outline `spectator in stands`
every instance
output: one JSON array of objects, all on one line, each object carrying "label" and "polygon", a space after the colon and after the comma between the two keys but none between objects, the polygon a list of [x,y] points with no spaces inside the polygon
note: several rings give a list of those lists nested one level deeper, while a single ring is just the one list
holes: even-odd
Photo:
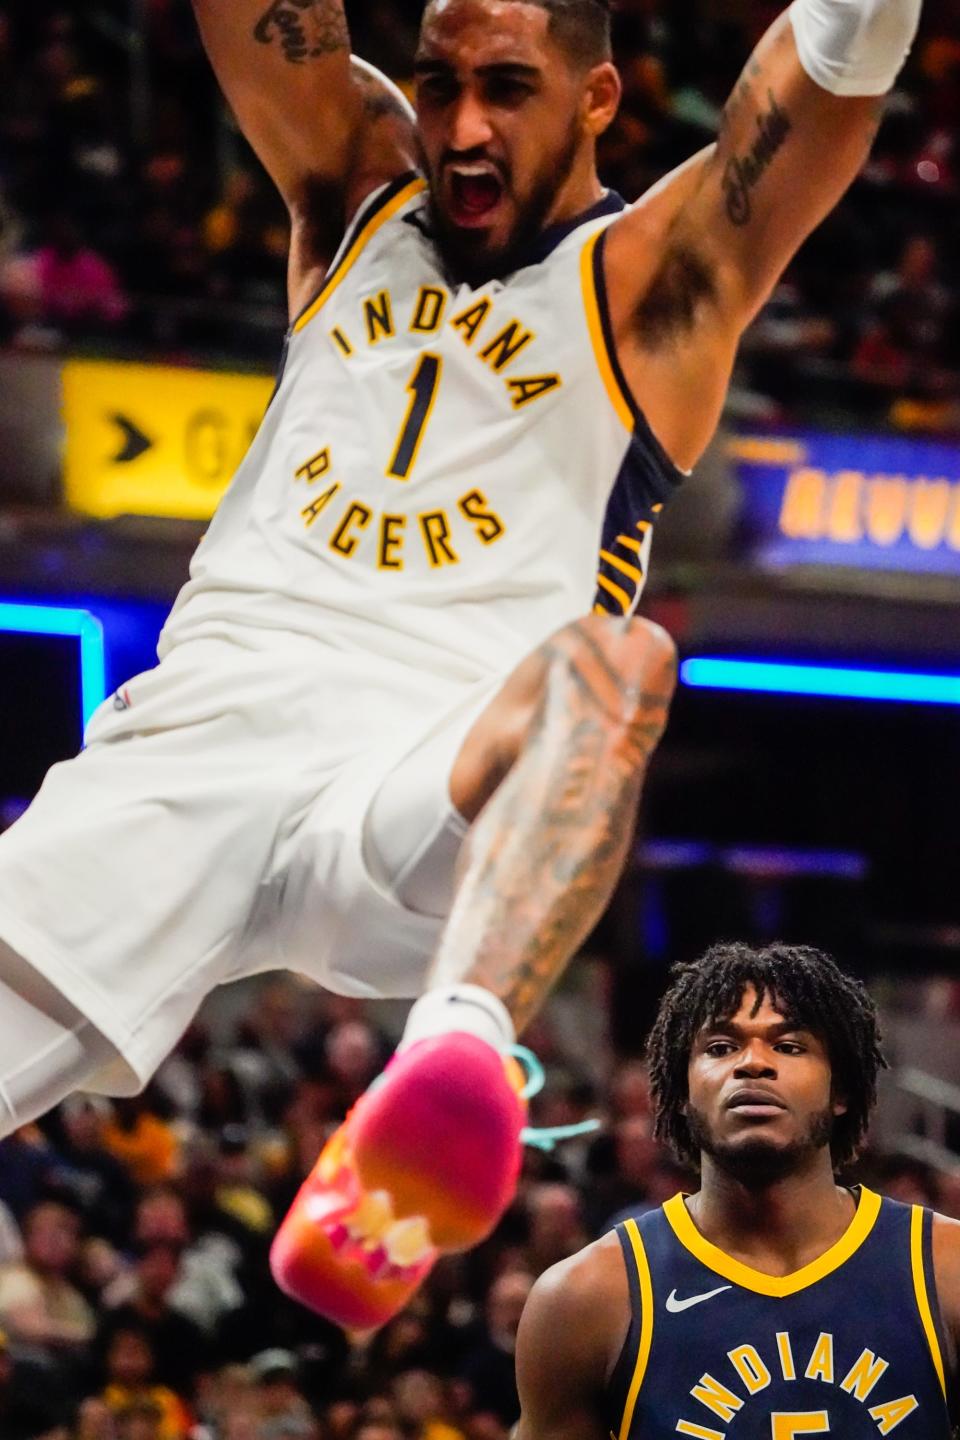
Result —
[{"label": "spectator in stands", "polygon": [[103,1127],[102,1139],[105,1146],[125,1167],[132,1179],[140,1186],[157,1185],[175,1175],[179,1162],[179,1145],[172,1128],[151,1107],[150,1089],[141,1094],[113,1102],[113,1116]]},{"label": "spectator in stands", "polygon": [[581,1198],[573,1186],[560,1183],[542,1183],[532,1187],[526,1202],[530,1225],[526,1249],[533,1274],[538,1275],[555,1263],[582,1248],[589,1238],[584,1221]]},{"label": "spectator in stands", "polygon": [[12,1135],[0,1142],[0,1200],[7,1208],[15,1221],[21,1223],[26,1213],[45,1193],[59,1157],[47,1137],[39,1127],[32,1124],[21,1128]]},{"label": "spectator in stands", "polygon": [[373,1026],[363,1020],[349,1020],[336,1025],[328,1034],[325,1044],[325,1056],[329,1073],[337,1089],[337,1107],[344,1114],[372,1081],[383,1065],[383,1054],[377,1033]]},{"label": "spectator in stands", "polygon": [[289,1351],[279,1348],[270,1348],[254,1356],[248,1368],[254,1383],[254,1403],[261,1418],[260,1433],[271,1438],[285,1434],[284,1425],[303,1426],[301,1434],[308,1437],[313,1421],[312,1412],[300,1386],[298,1364],[295,1356]]},{"label": "spectator in stands", "polygon": [[409,1370],[398,1376],[392,1385],[392,1393],[401,1427],[412,1440],[464,1440],[463,1432],[451,1421],[449,1401],[443,1384],[439,1377],[424,1370]]},{"label": "spectator in stands", "polygon": [[197,1376],[209,1364],[209,1348],[203,1330],[171,1304],[171,1295],[180,1276],[184,1242],[170,1239],[154,1239],[138,1241],[134,1269],[126,1276],[127,1294],[123,1300],[108,1309],[101,1324],[100,1343],[105,1352],[113,1334],[119,1329],[138,1326],[150,1341],[155,1359],[155,1376],[158,1381],[183,1394],[192,1396]]},{"label": "spectator in stands", "polygon": [[168,1387],[159,1383],[156,1376],[156,1359],[148,1332],[144,1327],[128,1324],[114,1330],[108,1342],[105,1354],[106,1383],[101,1396],[116,1418],[118,1431],[123,1435],[125,1426],[130,1429],[131,1411],[148,1411],[147,1418],[154,1424],[157,1440],[186,1440],[191,1423],[190,1413],[183,1399]]},{"label": "spectator in stands", "polygon": [[61,1355],[75,1355],[92,1340],[95,1332],[95,1316],[70,1277],[78,1261],[82,1229],[78,1214],[60,1202],[40,1202],[29,1211],[23,1223],[24,1261],[0,1267],[0,1323],[13,1340],[30,1347],[54,1364]]},{"label": "spectator in stands", "polygon": [[13,1359],[7,1335],[0,1331],[0,1435],[5,1440],[54,1440],[59,1434],[66,1438],[64,1420],[69,1407],[54,1386],[52,1394],[49,1376],[45,1376],[42,1370]]},{"label": "spectator in stands", "polygon": [[37,249],[8,260],[0,273],[0,298],[13,318],[23,326],[47,326],[63,337],[108,333],[120,328],[129,307],[118,276],[108,260],[84,240],[74,215],[60,210],[49,217],[44,227],[44,241]]},{"label": "spectator in stands", "polygon": [[212,1336],[223,1317],[242,1303],[245,1296],[235,1274],[243,1258],[239,1246],[227,1236],[201,1222],[199,1230],[195,1229],[183,1198],[175,1189],[168,1186],[148,1190],[138,1201],[132,1227],[134,1249],[147,1250],[154,1246],[167,1245],[181,1257],[176,1277],[168,1295],[170,1305],[193,1322],[208,1337]]},{"label": "spectator in stands", "polygon": [[82,1401],[77,1412],[75,1431],[72,1440],[116,1440],[117,1433],[114,1415],[109,1406],[98,1396],[90,1396]]},{"label": "spectator in stands", "polygon": [[51,1184],[66,1191],[84,1214],[88,1228],[95,1233],[121,1240],[132,1207],[134,1192],[130,1176],[126,1168],[106,1147],[103,1140],[104,1129],[112,1114],[112,1105],[105,1098],[93,1095],[74,1095],[64,1102],[59,1111],[60,1133],[56,1163],[51,1173]]},{"label": "spectator in stands", "polygon": [[529,1271],[513,1270],[500,1275],[491,1286],[486,1302],[484,1333],[468,1351],[461,1362],[460,1373],[469,1386],[472,1410],[492,1412],[507,1430],[518,1421],[520,1409],[516,1386],[514,1360],[517,1332],[525,1303],[535,1278]]}]

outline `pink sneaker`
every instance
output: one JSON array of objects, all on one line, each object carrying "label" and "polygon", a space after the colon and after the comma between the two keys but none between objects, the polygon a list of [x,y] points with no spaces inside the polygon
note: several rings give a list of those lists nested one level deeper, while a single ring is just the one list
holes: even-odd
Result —
[{"label": "pink sneaker", "polygon": [[526,1118],[521,1067],[485,1042],[462,1031],[422,1039],[395,1055],[330,1139],[280,1227],[271,1249],[271,1268],[278,1285],[290,1296],[345,1328],[363,1330],[380,1327],[405,1306],[441,1254],[469,1248],[490,1234],[513,1198],[521,1165],[521,1134]]}]

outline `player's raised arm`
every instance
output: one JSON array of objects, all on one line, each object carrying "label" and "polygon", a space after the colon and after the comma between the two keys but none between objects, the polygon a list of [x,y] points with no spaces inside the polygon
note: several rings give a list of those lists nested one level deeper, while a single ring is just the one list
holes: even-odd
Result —
[{"label": "player's raised arm", "polygon": [[605,1440],[609,1430],[604,1403],[608,1380],[626,1335],[629,1319],[627,1280],[616,1237],[607,1236],[544,1273],[534,1285],[526,1304],[517,1337],[516,1366],[521,1415],[511,1440]]},{"label": "player's raised arm", "polygon": [[[219,81],[243,131],[294,214],[313,206],[317,191],[371,189],[411,167],[412,122],[393,86],[375,73],[351,63],[349,34],[341,0],[192,0],[204,43]],[[366,196],[346,195],[347,216]]]},{"label": "player's raised arm", "polygon": [[[880,121],[884,95],[891,89],[910,48],[919,17],[920,0],[796,0],[760,41],[725,109],[717,143],[658,190],[651,204],[642,202],[611,229],[605,258],[612,322],[625,373],[654,428],[680,465],[694,463],[718,418],[738,338],[765,300],[800,244],[838,201],[864,163]],[[656,263],[637,261],[652,254]]]}]

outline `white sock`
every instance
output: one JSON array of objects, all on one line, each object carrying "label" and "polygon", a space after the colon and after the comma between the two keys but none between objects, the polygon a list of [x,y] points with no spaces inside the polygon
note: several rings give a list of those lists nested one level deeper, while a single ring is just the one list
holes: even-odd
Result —
[{"label": "white sock", "polygon": [[502,1053],[516,1040],[514,1026],[505,1005],[492,991],[474,984],[462,983],[430,989],[415,1002],[410,1012],[399,1049],[430,1036],[458,1031],[476,1035]]}]

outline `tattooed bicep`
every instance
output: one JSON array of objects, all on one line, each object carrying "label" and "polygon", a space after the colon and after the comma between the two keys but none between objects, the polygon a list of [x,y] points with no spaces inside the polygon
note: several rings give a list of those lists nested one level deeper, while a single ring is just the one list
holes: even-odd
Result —
[{"label": "tattooed bicep", "polygon": [[272,0],[258,19],[253,29],[253,37],[259,44],[277,47],[287,62],[303,65],[311,60],[349,48],[349,35],[346,20],[340,0]]}]

